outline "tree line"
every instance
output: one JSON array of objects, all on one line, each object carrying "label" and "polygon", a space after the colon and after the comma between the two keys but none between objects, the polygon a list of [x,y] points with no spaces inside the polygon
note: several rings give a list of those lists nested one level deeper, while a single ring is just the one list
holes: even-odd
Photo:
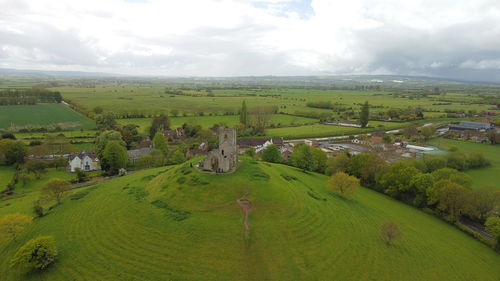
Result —
[{"label": "tree line", "polygon": [[62,100],[61,92],[57,91],[51,91],[46,89],[40,88],[33,88],[29,89],[0,90],[0,105],[33,105],[39,103],[60,103]]}]

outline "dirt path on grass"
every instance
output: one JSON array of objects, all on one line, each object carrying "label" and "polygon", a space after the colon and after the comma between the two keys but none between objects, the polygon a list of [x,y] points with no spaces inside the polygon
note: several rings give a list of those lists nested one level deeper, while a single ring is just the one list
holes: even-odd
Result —
[{"label": "dirt path on grass", "polygon": [[251,201],[243,198],[249,194],[247,193],[238,199],[236,201],[240,207],[243,211],[244,214],[243,223],[246,235],[248,233],[249,229],[248,219],[250,210],[251,210],[252,205]]}]

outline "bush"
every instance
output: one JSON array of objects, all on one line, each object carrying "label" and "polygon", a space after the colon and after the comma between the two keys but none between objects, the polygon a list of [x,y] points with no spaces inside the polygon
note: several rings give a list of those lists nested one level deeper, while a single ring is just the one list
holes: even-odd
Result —
[{"label": "bush", "polygon": [[37,201],[39,200],[35,201],[34,207],[34,211],[38,218],[39,217],[43,217],[44,215],[44,209],[41,205],[39,201]]},{"label": "bush", "polygon": [[42,270],[46,269],[48,266],[54,262],[57,256],[57,251],[54,238],[51,236],[42,236],[30,240],[21,247],[16,253],[10,262],[10,267],[16,267],[21,268],[27,270],[34,270],[32,269]]}]

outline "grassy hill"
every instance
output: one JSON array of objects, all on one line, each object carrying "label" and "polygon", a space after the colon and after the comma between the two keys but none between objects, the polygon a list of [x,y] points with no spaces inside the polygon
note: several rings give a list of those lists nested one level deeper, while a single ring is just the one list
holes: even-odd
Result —
[{"label": "grassy hill", "polygon": [[[68,200],[28,227],[16,242],[0,241],[0,275],[3,280],[500,280],[500,255],[453,227],[435,218],[368,189],[362,189],[353,200],[343,200],[325,188],[326,177],[318,174],[307,174],[287,166],[245,160],[235,173],[222,175],[200,173],[188,165],[167,167],[139,172],[76,191],[89,193],[78,200]],[[22,276],[8,268],[8,261],[23,243],[39,235],[53,235],[56,239],[59,251],[58,262],[46,272]],[[30,202],[37,198],[35,191],[23,197],[0,202],[0,215],[16,212],[32,213]],[[390,248],[379,236],[379,225],[388,220],[396,220],[405,235]],[[236,201],[239,197],[253,202],[249,220],[249,232],[244,231],[242,210]]]}]

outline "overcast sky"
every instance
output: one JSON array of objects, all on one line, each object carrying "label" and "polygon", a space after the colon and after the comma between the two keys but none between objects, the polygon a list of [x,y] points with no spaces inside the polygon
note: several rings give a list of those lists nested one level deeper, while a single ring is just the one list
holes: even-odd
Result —
[{"label": "overcast sky", "polygon": [[82,1],[64,0],[0,0],[0,68],[94,71],[142,75],[197,76],[296,75],[354,74],[395,74],[436,76],[461,79],[500,81],[500,0],[263,0],[259,1],[243,0],[226,1],[222,0],[89,0]]}]

